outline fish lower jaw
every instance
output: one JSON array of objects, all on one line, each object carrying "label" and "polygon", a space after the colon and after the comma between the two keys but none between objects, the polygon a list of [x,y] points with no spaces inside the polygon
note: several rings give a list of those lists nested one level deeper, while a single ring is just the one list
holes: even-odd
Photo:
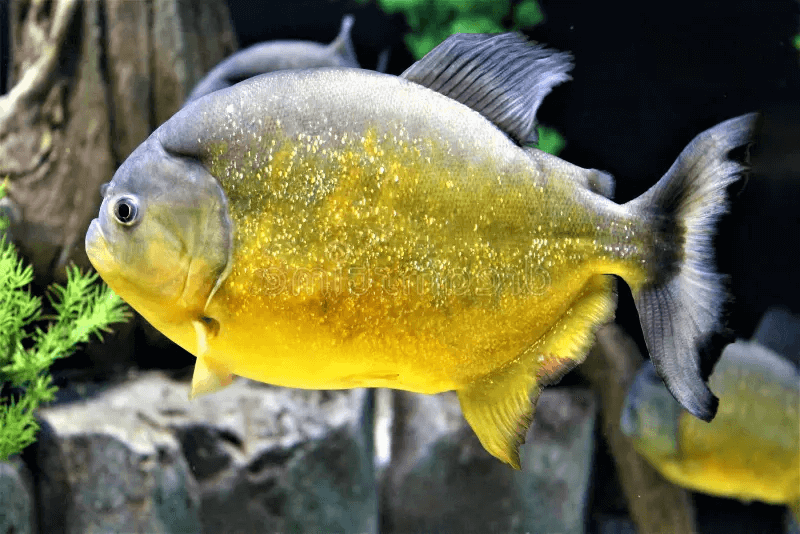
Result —
[{"label": "fish lower jaw", "polygon": [[101,276],[105,279],[104,274],[112,270],[115,262],[108,248],[108,242],[102,230],[99,219],[95,218],[91,222],[86,234],[85,243],[85,250],[91,263]]}]

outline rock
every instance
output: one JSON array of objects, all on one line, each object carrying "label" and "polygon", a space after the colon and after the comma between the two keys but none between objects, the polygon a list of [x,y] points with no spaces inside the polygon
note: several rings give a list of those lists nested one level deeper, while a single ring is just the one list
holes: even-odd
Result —
[{"label": "rock", "polygon": [[65,404],[40,410],[40,416],[44,424],[40,437],[37,463],[41,473],[40,492],[40,512],[42,531],[50,533],[99,533],[104,532],[201,533],[199,488],[182,453],[181,444],[168,429],[154,427],[146,422],[139,410],[146,401],[129,397],[126,386],[104,392],[91,400]]},{"label": "rock", "polygon": [[17,457],[12,457],[6,462],[0,461],[0,533],[29,534],[36,532],[35,525],[33,485],[29,471],[23,462]]},{"label": "rock", "polygon": [[110,389],[86,401],[60,405],[42,410],[41,418],[51,426],[40,445],[40,467],[53,481],[42,495],[43,516],[47,518],[46,532],[103,532],[113,523],[115,532],[211,532],[218,533],[263,532],[375,532],[377,527],[377,502],[372,457],[371,419],[372,409],[371,393],[365,390],[327,392],[284,389],[239,379],[222,391],[189,402],[189,384],[172,381],[157,373],[147,373],[132,381]]},{"label": "rock", "polygon": [[392,434],[392,430],[394,418],[394,405],[395,391],[388,389],[379,388],[375,390],[374,432],[373,437],[375,453],[374,457],[375,469],[379,478],[391,460]]},{"label": "rock", "polygon": [[198,400],[202,406],[189,411],[184,389],[175,404],[170,403],[158,416],[159,423],[175,428],[202,489],[202,521],[206,532],[375,532],[377,527],[377,499],[372,456],[371,421],[371,395],[365,390],[327,392],[277,388],[240,379],[226,390]]},{"label": "rock", "polygon": [[522,470],[516,471],[492,457],[484,450],[462,416],[456,395],[450,393],[428,396],[396,392],[392,460],[385,472],[382,483],[383,525],[387,533],[433,532],[442,533],[489,532],[584,533],[585,515],[593,452],[596,405],[593,394],[583,390],[549,389],[540,397],[528,440],[521,450]]}]

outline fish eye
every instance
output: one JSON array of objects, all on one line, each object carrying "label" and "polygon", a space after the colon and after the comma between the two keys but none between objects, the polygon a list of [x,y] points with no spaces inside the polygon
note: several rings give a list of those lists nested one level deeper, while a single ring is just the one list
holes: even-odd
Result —
[{"label": "fish eye", "polygon": [[116,200],[113,209],[113,214],[116,220],[121,224],[126,226],[130,226],[138,222],[138,218],[139,210],[138,203],[133,197],[123,196]]}]

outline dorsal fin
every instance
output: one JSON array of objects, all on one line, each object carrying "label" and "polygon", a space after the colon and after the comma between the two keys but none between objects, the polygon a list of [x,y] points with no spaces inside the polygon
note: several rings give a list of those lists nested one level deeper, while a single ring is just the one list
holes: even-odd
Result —
[{"label": "dorsal fin", "polygon": [[401,77],[427,87],[462,103],[483,115],[520,144],[536,143],[537,139],[535,114],[543,99],[555,85],[570,79],[567,73],[572,67],[570,54],[551,50],[529,42],[520,33],[495,34],[453,34],[403,73]]},{"label": "dorsal fin", "polygon": [[327,46],[357,67],[358,63],[355,53],[350,34],[352,28],[354,24],[354,15],[345,15],[342,19],[339,32],[335,39]]}]

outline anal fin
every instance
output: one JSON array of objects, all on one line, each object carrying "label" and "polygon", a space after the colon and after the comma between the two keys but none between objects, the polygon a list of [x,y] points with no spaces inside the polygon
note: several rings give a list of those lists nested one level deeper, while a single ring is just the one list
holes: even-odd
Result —
[{"label": "anal fin", "polygon": [[520,470],[519,447],[523,444],[533,416],[535,404],[544,386],[555,382],[584,359],[594,339],[594,331],[613,317],[615,298],[612,276],[596,275],[589,279],[582,293],[544,336],[525,352],[502,367],[482,377],[457,391],[463,414],[488,453]]},{"label": "anal fin", "polygon": [[519,448],[524,442],[526,434],[532,420],[535,400],[540,395],[540,388],[535,376],[520,357],[500,369],[493,372],[472,383],[466,388],[457,390],[462,412],[483,446],[489,453],[516,469],[520,469]]}]

